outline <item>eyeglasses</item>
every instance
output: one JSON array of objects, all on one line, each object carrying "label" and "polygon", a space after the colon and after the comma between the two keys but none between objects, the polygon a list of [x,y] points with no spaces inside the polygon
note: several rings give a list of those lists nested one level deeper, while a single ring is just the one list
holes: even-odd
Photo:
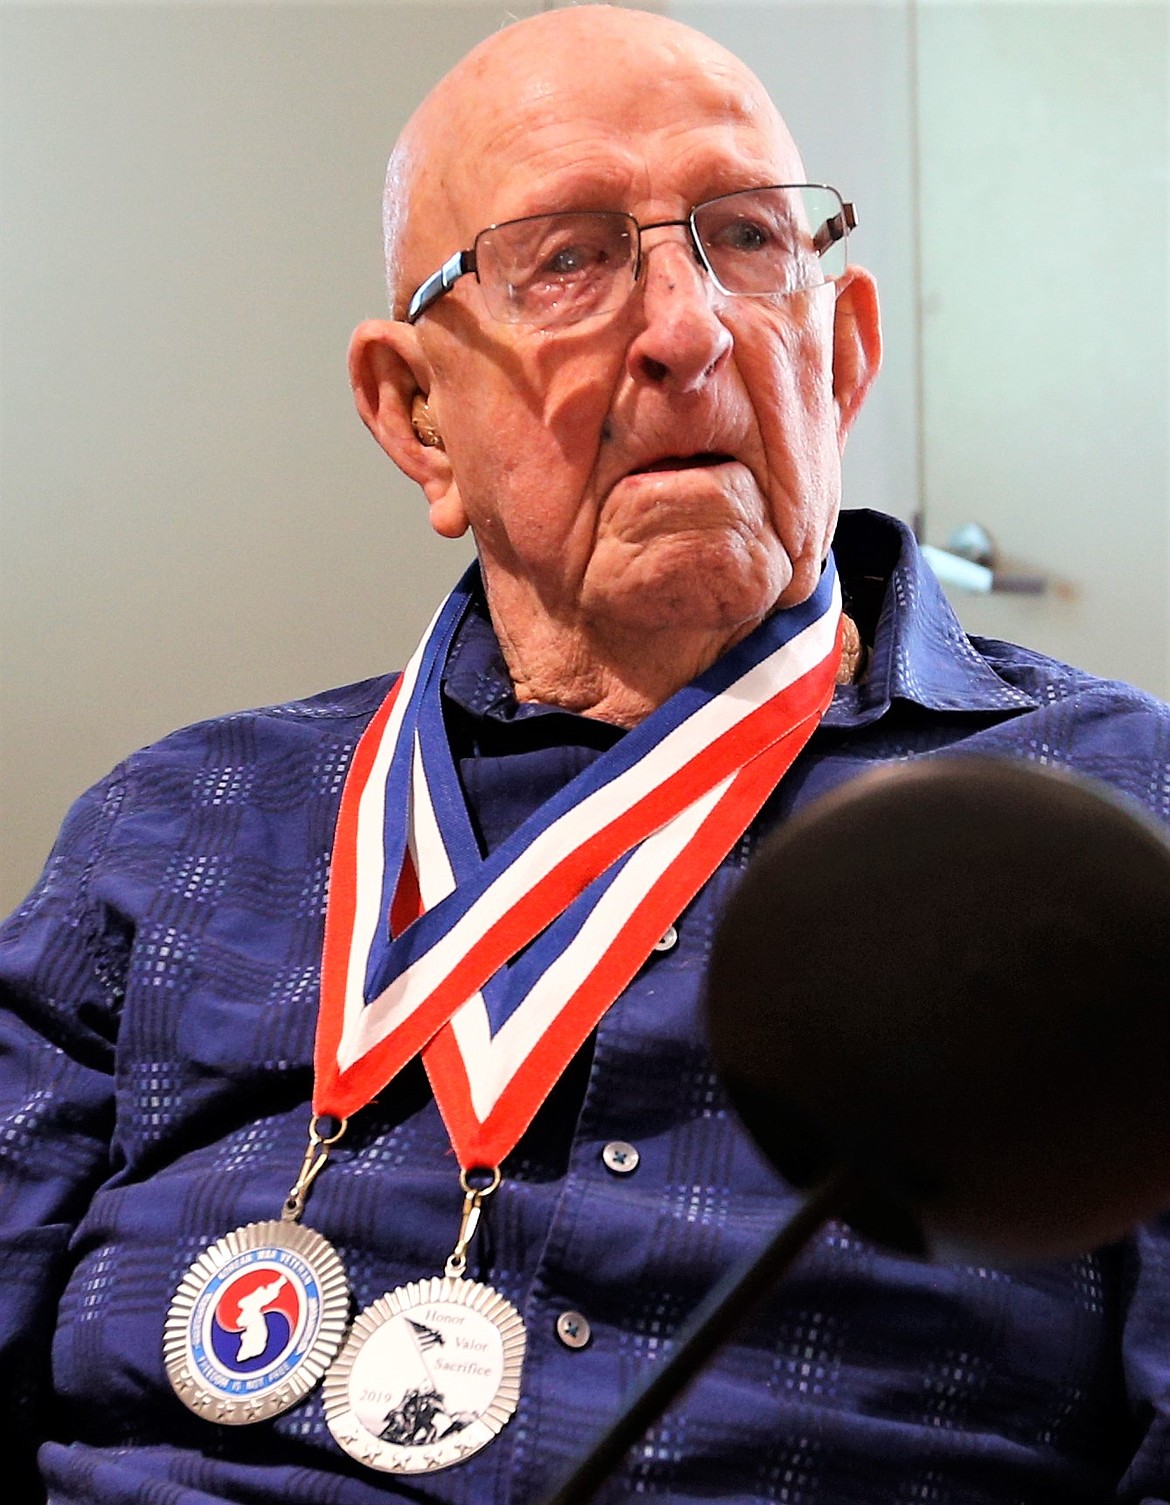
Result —
[{"label": "eyeglasses", "polygon": [[619,308],[629,298],[640,276],[642,264],[641,236],[648,230],[677,226],[687,228],[694,256],[724,295],[769,296],[798,293],[841,274],[846,266],[846,234],[856,226],[855,207],[826,185],[776,185],[737,191],[697,204],[686,218],[642,224],[620,211],[567,211],[527,217],[488,227],[478,234],[471,248],[454,254],[416,289],[408,304],[407,321],[413,323],[463,276],[474,272],[490,315],[501,322],[557,328]]}]

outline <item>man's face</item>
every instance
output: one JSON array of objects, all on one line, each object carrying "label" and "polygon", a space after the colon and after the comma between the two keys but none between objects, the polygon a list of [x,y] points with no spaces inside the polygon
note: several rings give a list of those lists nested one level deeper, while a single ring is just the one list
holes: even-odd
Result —
[{"label": "man's face", "polygon": [[[535,624],[574,634],[593,655],[665,629],[706,629],[732,642],[774,607],[803,601],[816,584],[837,516],[840,448],[847,422],[835,401],[832,362],[836,287],[831,283],[797,295],[737,298],[722,294],[694,259],[685,228],[664,228],[646,233],[641,281],[623,308],[562,328],[543,329],[494,321],[473,276],[464,277],[416,326],[430,372],[429,409],[445,443],[454,481],[441,513],[443,532],[472,527],[503,642]],[[642,222],[684,218],[696,203],[737,189],[804,179],[801,164],[783,126],[752,76],[701,38],[622,49],[600,30],[564,53],[520,59],[480,87],[465,120],[464,150],[448,159],[439,190],[425,192],[426,222],[412,236],[407,280],[419,281],[488,224],[566,209],[620,209]]]}]

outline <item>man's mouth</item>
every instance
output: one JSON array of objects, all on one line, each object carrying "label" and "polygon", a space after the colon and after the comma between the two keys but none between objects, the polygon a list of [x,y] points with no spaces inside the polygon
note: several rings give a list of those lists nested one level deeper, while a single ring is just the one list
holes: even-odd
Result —
[{"label": "man's mouth", "polygon": [[629,474],[634,475],[719,465],[730,462],[734,457],[729,454],[716,452],[703,452],[695,454],[667,456],[633,469]]}]

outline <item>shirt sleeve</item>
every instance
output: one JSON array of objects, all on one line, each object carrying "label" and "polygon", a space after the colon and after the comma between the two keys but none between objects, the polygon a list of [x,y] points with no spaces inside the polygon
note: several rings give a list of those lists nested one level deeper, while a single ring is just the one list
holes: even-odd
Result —
[{"label": "shirt sleeve", "polygon": [[1131,1447],[1132,1459],[1120,1482],[1116,1498],[1128,1505],[1163,1505],[1170,1500],[1170,1286],[1170,1213],[1139,1230],[1126,1247],[1126,1303],[1123,1315],[1122,1354],[1125,1381],[1135,1433]]},{"label": "shirt sleeve", "polygon": [[114,1042],[128,940],[115,917],[90,900],[91,881],[120,805],[122,782],[117,773],[82,797],[70,812],[40,880],[25,904],[0,928],[0,1269],[4,1277],[0,1304],[0,1430],[7,1497],[33,1501],[40,1496],[34,1453],[48,1426],[50,1361],[57,1306],[66,1275],[70,1237],[97,1184],[109,1174],[114,1095]]}]

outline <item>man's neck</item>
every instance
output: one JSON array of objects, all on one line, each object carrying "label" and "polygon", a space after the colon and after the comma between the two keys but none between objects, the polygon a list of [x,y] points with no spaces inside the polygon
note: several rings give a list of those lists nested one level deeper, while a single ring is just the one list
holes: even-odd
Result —
[{"label": "man's neck", "polygon": [[[601,641],[578,634],[527,633],[520,642],[510,636],[493,615],[493,623],[518,702],[553,706],[627,729],[638,724],[760,625],[754,620],[729,632],[714,634],[672,629],[638,636],[637,643]],[[843,618],[842,656],[836,682],[843,685],[864,677],[867,651],[853,620],[846,614]]]},{"label": "man's neck", "polygon": [[593,636],[528,633],[520,642],[498,622],[494,623],[518,701],[553,705],[627,729],[638,724],[754,629],[755,621],[720,634],[668,630],[640,635],[636,642],[597,641]]},{"label": "man's neck", "polygon": [[561,707],[621,727],[634,727],[751,631],[751,626],[717,639],[697,634],[677,634],[645,635],[636,654],[629,645],[624,652],[616,652],[616,644],[588,644],[578,640],[571,644],[533,643],[532,639],[521,645],[507,637],[496,628],[517,700]]}]

